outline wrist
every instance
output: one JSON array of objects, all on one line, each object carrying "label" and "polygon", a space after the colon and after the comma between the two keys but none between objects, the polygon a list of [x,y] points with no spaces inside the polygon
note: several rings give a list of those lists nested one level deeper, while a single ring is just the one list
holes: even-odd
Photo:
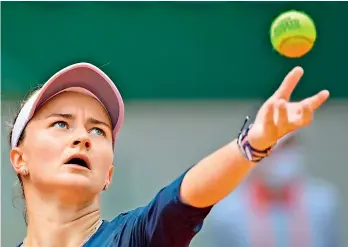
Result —
[{"label": "wrist", "polygon": [[247,160],[254,162],[258,162],[269,155],[272,151],[273,145],[269,143],[264,139],[257,135],[257,133],[263,133],[260,131],[255,131],[257,127],[256,128],[251,124],[247,127],[245,127],[247,122],[249,118],[247,116],[247,118],[238,136],[237,140],[237,144],[240,150],[240,151]]},{"label": "wrist", "polygon": [[266,137],[258,133],[262,133],[262,130],[258,130],[256,126],[252,125],[253,126],[250,126],[249,132],[246,138],[248,139],[248,141],[252,147],[258,150],[265,150],[270,148],[274,146],[275,143],[270,142]]}]

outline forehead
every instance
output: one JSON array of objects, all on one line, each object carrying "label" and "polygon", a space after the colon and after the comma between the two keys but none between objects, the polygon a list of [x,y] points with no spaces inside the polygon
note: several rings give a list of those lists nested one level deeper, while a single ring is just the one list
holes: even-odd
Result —
[{"label": "forehead", "polygon": [[101,103],[96,99],[88,95],[76,92],[64,92],[57,95],[50,99],[35,113],[34,118],[40,118],[48,114],[56,113],[60,113],[73,114],[80,110],[84,110],[88,115],[92,115],[97,118],[101,120],[105,120],[110,121],[109,115]]}]

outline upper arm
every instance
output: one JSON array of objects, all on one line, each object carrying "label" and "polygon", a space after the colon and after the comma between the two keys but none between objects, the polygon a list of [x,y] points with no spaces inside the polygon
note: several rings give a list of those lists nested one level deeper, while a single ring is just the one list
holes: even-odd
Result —
[{"label": "upper arm", "polygon": [[136,225],[136,233],[143,238],[147,245],[153,247],[188,246],[193,237],[198,233],[202,226],[203,221],[210,211],[212,207],[206,208],[196,208],[183,203],[180,199],[180,190],[181,182],[185,174],[184,174],[168,186],[162,189],[148,205],[140,209]]}]

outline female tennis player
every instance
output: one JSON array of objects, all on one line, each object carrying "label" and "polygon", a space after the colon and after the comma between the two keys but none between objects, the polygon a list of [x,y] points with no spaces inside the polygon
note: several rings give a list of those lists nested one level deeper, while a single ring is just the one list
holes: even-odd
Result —
[{"label": "female tennis player", "polygon": [[100,214],[100,193],[108,189],[112,181],[114,152],[117,134],[121,127],[124,117],[124,104],[119,92],[108,76],[95,66],[87,63],[78,63],[65,68],[54,75],[23,104],[14,122],[10,137],[11,146],[10,159],[13,167],[21,183],[27,211],[27,234],[20,247],[112,247],[187,247],[203,225],[203,221],[213,206],[232,191],[261,159],[271,154],[272,148],[281,137],[311,123],[313,114],[328,98],[329,92],[325,90],[300,102],[290,103],[289,97],[303,74],[303,70],[299,67],[294,68],[286,77],[278,89],[260,108],[253,125],[243,127],[237,138],[203,159],[170,184],[161,190],[149,204],[119,215],[110,221],[102,220]]}]

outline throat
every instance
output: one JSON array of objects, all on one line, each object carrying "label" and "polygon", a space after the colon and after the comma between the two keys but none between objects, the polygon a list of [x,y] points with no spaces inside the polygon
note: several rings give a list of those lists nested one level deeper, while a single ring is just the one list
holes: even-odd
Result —
[{"label": "throat", "polygon": [[28,220],[28,229],[27,236],[24,241],[24,247],[36,247],[42,246],[59,247],[63,246],[70,247],[79,247],[86,243],[89,239],[100,227],[102,223],[100,216],[98,211],[84,216],[73,221],[66,223],[61,223],[49,221],[46,221],[42,219],[38,219],[34,220],[31,216]]}]

